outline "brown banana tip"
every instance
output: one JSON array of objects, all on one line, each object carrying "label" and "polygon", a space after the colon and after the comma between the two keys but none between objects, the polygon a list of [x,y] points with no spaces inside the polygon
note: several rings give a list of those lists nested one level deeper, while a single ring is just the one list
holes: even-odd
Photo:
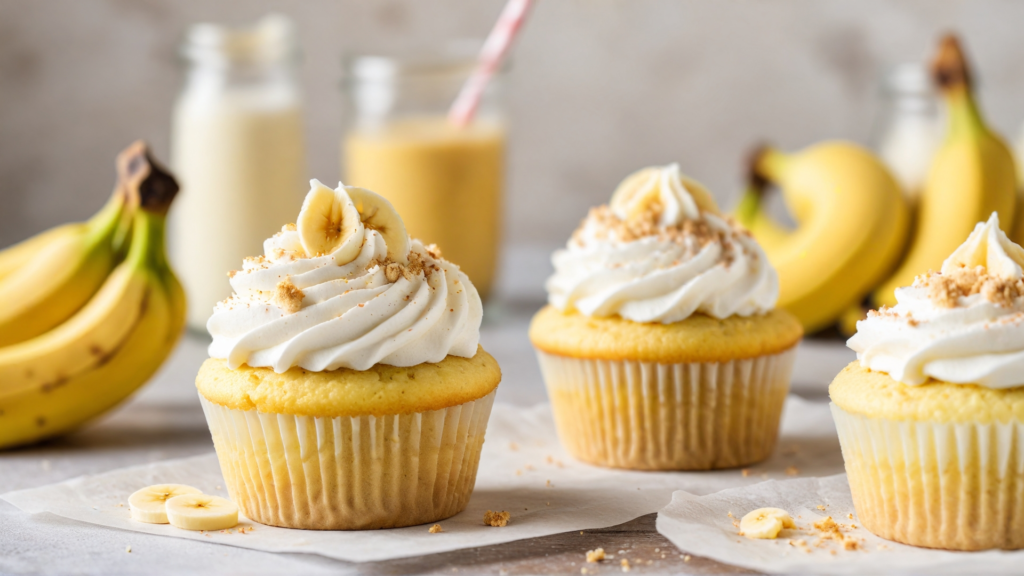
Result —
[{"label": "brown banana tip", "polygon": [[971,77],[967,60],[958,37],[952,33],[947,33],[940,40],[939,47],[931,66],[933,80],[940,89],[945,89],[960,86],[971,87]]},{"label": "brown banana tip", "polygon": [[748,152],[746,159],[746,180],[748,185],[758,193],[763,193],[769,184],[769,180],[759,171],[758,166],[762,158],[770,147],[768,143],[759,143]]},{"label": "brown banana tip", "polygon": [[119,187],[128,197],[131,202],[150,212],[166,213],[167,209],[179,190],[179,187],[173,175],[154,159],[148,145],[141,139],[129,145],[118,155],[117,164]]}]

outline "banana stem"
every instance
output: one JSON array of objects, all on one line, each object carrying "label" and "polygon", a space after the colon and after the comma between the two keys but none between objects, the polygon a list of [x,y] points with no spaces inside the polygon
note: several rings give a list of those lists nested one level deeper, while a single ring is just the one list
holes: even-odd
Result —
[{"label": "banana stem", "polygon": [[133,143],[120,153],[117,160],[119,180],[119,185],[130,200],[133,206],[139,206],[145,211],[162,214],[166,214],[171,203],[180,189],[174,177],[154,159],[148,146],[141,140]]},{"label": "banana stem", "polygon": [[168,268],[165,253],[165,218],[163,214],[155,213],[144,210],[138,210],[133,217],[132,235],[130,247],[126,260],[132,268],[148,268],[159,272]]},{"label": "banana stem", "polygon": [[948,33],[940,42],[939,49],[932,63],[932,72],[933,80],[945,98],[949,113],[949,129],[947,138],[959,138],[972,134],[983,133],[988,130],[974,99],[972,75],[966,57],[956,36]]},{"label": "banana stem", "polygon": [[734,215],[739,223],[748,229],[752,227],[757,214],[760,209],[763,192],[763,188],[759,188],[751,183],[747,187],[734,211]]},{"label": "banana stem", "polygon": [[93,244],[100,242],[110,242],[114,240],[123,220],[125,209],[125,204],[123,196],[115,193],[108,201],[101,210],[88,220],[88,243]]},{"label": "banana stem", "polygon": [[777,182],[781,179],[789,160],[787,155],[778,149],[771,146],[765,146],[756,153],[752,163],[752,173],[767,182]]}]

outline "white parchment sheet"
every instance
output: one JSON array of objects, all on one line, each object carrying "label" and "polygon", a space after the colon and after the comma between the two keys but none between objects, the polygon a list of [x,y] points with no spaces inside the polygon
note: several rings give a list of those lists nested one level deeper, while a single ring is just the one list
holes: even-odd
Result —
[{"label": "white parchment sheet", "polygon": [[[765,482],[746,487],[724,490],[710,495],[700,496],[680,491],[675,493],[671,503],[658,513],[657,529],[683,551],[722,562],[766,573],[843,575],[886,574],[953,575],[958,574],[1024,574],[1024,552],[987,551],[983,552],[956,552],[913,547],[896,543],[874,536],[860,525],[854,510],[846,474],[822,478],[806,478]],[[786,509],[797,523],[798,530],[784,530],[776,540],[756,540],[737,535],[738,529],[732,524],[748,512],[761,507],[776,507]],[[813,523],[830,515],[841,527],[843,533],[856,539],[859,545],[857,550],[845,550],[836,541],[826,540],[815,546],[821,532],[813,529]],[[803,539],[807,546],[794,546],[790,542]]]},{"label": "white parchment sheet", "polygon": [[[466,511],[440,523],[444,532],[431,535],[425,526],[369,531],[308,531],[269,527],[246,520],[241,525],[255,527],[251,532],[191,532],[164,525],[143,524],[130,520],[126,498],[138,488],[157,483],[185,483],[208,493],[227,496],[215,454],[127,468],[0,496],[25,512],[52,514],[102,526],[274,552],[311,553],[346,561],[376,561],[478,547],[576,530],[613,526],[659,510],[670,502],[673,491],[684,490],[692,494],[707,494],[726,488],[746,486],[775,477],[832,475],[844,469],[828,405],[790,397],[787,401],[779,446],[771,460],[748,469],[684,473],[629,472],[599,468],[574,461],[561,447],[557,439],[549,405],[522,408],[501,404],[495,405],[487,433],[475,490]],[[486,510],[510,511],[511,522],[503,528],[484,526],[482,519]]]}]

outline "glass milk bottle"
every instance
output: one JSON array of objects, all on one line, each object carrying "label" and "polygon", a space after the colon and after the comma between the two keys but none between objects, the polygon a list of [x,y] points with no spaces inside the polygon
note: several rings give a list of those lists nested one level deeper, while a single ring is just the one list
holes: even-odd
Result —
[{"label": "glass milk bottle", "polygon": [[344,182],[376,191],[390,200],[403,218],[411,236],[439,246],[444,257],[458,265],[468,275],[484,299],[491,290],[499,250],[506,130],[499,99],[502,78],[500,74],[490,82],[475,119],[465,128],[454,127],[445,116],[475,64],[475,50],[457,50],[445,55],[410,58],[363,56],[350,59],[346,64],[345,85],[350,126],[342,141]]},{"label": "glass milk bottle", "polygon": [[174,109],[172,132],[172,163],[182,188],[171,214],[171,256],[188,298],[188,327],[202,332],[215,304],[232,294],[226,272],[241,268],[243,257],[262,254],[262,242],[281,228],[284,216],[298,214],[305,188],[305,161],[301,95],[297,83],[297,47],[292,23],[282,16],[270,15],[248,28],[234,29],[212,24],[197,24],[188,31],[181,51],[188,64],[187,80]]},{"label": "glass milk bottle", "polygon": [[934,154],[941,142],[942,130],[938,112],[938,102],[929,72],[922,63],[906,63],[893,68],[884,78],[882,123],[876,128],[875,146],[883,161],[888,165],[910,201],[916,204],[927,175]]}]

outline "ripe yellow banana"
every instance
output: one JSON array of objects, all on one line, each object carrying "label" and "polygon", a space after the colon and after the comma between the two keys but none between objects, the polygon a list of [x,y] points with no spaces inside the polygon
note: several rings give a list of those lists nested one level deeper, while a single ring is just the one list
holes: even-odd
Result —
[{"label": "ripe yellow banana", "polygon": [[977,222],[987,220],[992,212],[997,212],[1005,230],[1011,228],[1015,209],[1016,180],[1014,160],[1009,149],[1000,137],[989,130],[973,98],[971,79],[964,56],[955,36],[945,36],[932,66],[933,74],[946,102],[949,121],[945,141],[934,158],[922,193],[916,229],[906,257],[891,277],[879,286],[872,296],[877,305],[895,305],[895,288],[912,284],[915,276],[940,268],[943,261],[971,231]]},{"label": "ripe yellow banana", "polygon": [[147,151],[142,147],[126,172],[125,181],[137,191],[141,204],[134,214],[129,252],[86,305],[67,321],[51,331],[26,341],[0,348],[0,449],[37,441],[71,430],[115,405],[148,380],[172,350],[183,328],[185,307],[183,292],[167,263],[164,252],[164,220],[167,208],[177,189],[172,178],[152,165]]},{"label": "ripe yellow banana", "polygon": [[861,301],[893,267],[903,248],[909,216],[905,200],[896,181],[879,159],[865,149],[852,143],[835,141],[820,143],[790,156],[768,146],[754,157],[754,171],[758,177],[781,188],[784,200],[799,225],[791,231],[786,230],[764,213],[758,186],[752,186],[744,196],[735,214],[740,223],[749,228],[764,248],[780,279],[779,305],[796,315],[808,333],[827,327],[848,309]]},{"label": "ripe yellow banana", "polygon": [[0,251],[0,282],[31,261],[38,252],[66,235],[82,235],[87,227],[86,223],[77,222],[62,225],[49,229]]},{"label": "ripe yellow banana", "polygon": [[64,225],[43,233],[0,252],[0,300],[6,304],[0,308],[0,347],[21,342],[42,334],[62,323],[82,308],[101,286],[112,269],[123,256],[123,246],[130,228],[131,214],[138,201],[123,181],[131,159],[137,156],[142,143],[138,142],[127,148],[118,157],[119,182],[112,197],[104,207],[87,222]]}]

